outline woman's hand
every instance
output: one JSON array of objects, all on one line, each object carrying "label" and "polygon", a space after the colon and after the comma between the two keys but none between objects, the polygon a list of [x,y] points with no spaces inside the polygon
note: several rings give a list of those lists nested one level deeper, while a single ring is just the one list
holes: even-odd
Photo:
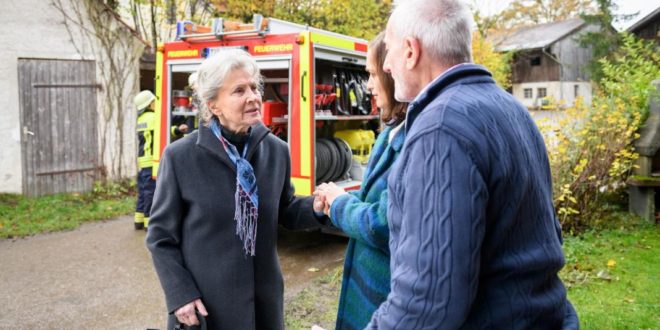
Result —
[{"label": "woman's hand", "polygon": [[344,189],[338,186],[335,183],[332,182],[328,183],[323,183],[319,185],[313,195],[323,198],[325,200],[325,204],[324,213],[329,216],[329,211],[332,204],[336,198],[342,195],[348,193]]},{"label": "woman's hand", "polygon": [[200,298],[193,301],[181,307],[175,311],[175,315],[178,321],[183,324],[188,326],[199,325],[199,321],[194,310],[198,310],[201,315],[205,317],[209,315],[208,314]]}]

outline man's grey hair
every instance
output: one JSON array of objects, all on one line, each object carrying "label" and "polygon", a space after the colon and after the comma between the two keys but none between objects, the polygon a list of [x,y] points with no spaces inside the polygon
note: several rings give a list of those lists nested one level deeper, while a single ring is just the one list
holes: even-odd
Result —
[{"label": "man's grey hair", "polygon": [[219,90],[233,70],[243,69],[254,78],[260,91],[262,89],[263,81],[258,65],[252,56],[244,50],[238,49],[231,49],[218,52],[205,60],[198,69],[195,84],[195,94],[199,101],[199,116],[204,125],[208,125],[214,116],[215,116],[208,106],[208,102],[214,100],[218,95]]},{"label": "man's grey hair", "polygon": [[471,42],[472,42],[473,17],[467,5],[462,0],[395,0],[394,9],[390,18],[390,23],[394,29],[394,35],[398,38],[412,37],[420,41],[422,49],[427,52],[432,59],[439,61],[444,65],[450,66],[466,62],[472,62]]}]

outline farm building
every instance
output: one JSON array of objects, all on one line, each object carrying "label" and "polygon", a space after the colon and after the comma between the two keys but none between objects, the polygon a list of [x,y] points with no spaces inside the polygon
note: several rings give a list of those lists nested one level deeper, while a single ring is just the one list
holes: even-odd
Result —
[{"label": "farm building", "polygon": [[132,105],[132,98],[139,89],[139,58],[146,45],[112,10],[99,1],[91,0],[27,0],[7,2],[0,13],[0,18],[13,31],[0,34],[0,76],[0,96],[5,101],[2,112],[4,120],[0,121],[0,192],[17,193],[33,196],[64,192],[88,191],[94,182],[102,178],[114,179],[134,175],[136,170],[135,157],[135,129],[136,113]]},{"label": "farm building", "polygon": [[587,24],[580,18],[520,28],[510,32],[490,37],[497,51],[504,52],[514,51],[512,62],[512,94],[528,108],[540,108],[550,99],[568,105],[572,104],[578,97],[582,97],[586,103],[590,104],[592,89],[586,68],[592,57],[591,49],[581,47],[578,39],[580,35],[589,31],[597,31],[598,27]]}]

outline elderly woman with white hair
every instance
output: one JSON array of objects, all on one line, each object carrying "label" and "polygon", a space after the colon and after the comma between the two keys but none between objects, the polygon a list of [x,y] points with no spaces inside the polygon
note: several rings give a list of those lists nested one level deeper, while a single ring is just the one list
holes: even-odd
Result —
[{"label": "elderly woman with white hair", "polygon": [[[287,144],[271,134],[261,122],[261,77],[256,61],[243,50],[228,50],[208,59],[200,66],[195,84],[203,124],[199,130],[165,148],[158,174],[158,187],[155,194],[146,244],[151,252],[154,264],[165,294],[169,316],[168,329],[177,321],[188,326],[200,323],[196,313],[206,316],[207,326],[211,329],[283,329],[283,281],[276,250],[278,223],[293,230],[319,225],[313,197],[297,198],[290,182],[290,162]],[[321,210],[323,202],[317,201],[317,210]]]}]

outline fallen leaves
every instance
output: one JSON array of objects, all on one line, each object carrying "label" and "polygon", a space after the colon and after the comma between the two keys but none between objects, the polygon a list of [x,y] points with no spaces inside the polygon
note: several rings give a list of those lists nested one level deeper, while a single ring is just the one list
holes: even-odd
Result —
[{"label": "fallen leaves", "polygon": [[609,261],[608,259],[607,266],[610,270],[611,269],[615,268],[617,263],[616,262],[614,259],[610,259]]}]

